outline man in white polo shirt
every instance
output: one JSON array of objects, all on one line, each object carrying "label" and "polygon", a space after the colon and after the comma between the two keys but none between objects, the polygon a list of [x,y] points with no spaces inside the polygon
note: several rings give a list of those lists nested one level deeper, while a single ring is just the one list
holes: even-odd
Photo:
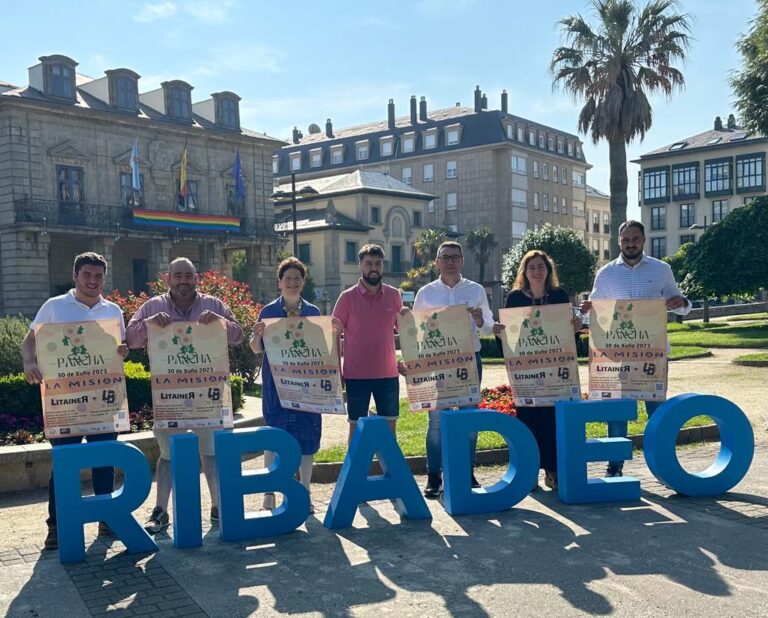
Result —
[{"label": "man in white polo shirt", "polygon": [[[37,363],[34,327],[41,324],[76,322],[113,319],[119,321],[121,332],[121,342],[125,341],[125,330],[122,310],[114,303],[102,297],[107,267],[105,258],[93,252],[86,252],[75,257],[73,269],[73,279],[75,287],[65,294],[51,298],[41,306],[23,341],[21,351],[25,376],[30,385],[42,383],[42,374]],[[56,549],[58,545],[53,470],[49,479],[48,532],[45,542],[45,549]],[[92,484],[95,495],[112,493],[114,486],[114,467],[100,467],[92,469]],[[50,439],[52,447],[80,443],[82,435]],[[103,433],[84,436],[87,442],[92,442],[117,439],[117,433]],[[99,528],[99,535],[112,536],[112,531],[101,521]],[[128,353],[128,346],[122,342],[117,351],[125,358]]]},{"label": "man in white polo shirt", "polygon": [[[645,254],[643,250],[645,239],[643,223],[633,220],[629,220],[621,224],[619,231],[620,256],[604,266],[598,271],[589,300],[582,303],[579,310],[585,314],[592,308],[590,300],[664,299],[667,310],[682,316],[687,315],[692,307],[690,301],[683,295],[675,281],[671,267],[666,263]],[[608,437],[627,437],[627,421],[617,421],[608,423]],[[623,461],[608,462],[607,477],[623,476]],[[649,418],[663,402],[649,402],[644,403]]]},{"label": "man in white polo shirt", "polygon": [[[462,245],[454,241],[446,241],[437,249],[436,266],[440,274],[438,279],[419,289],[414,300],[414,310],[419,310],[452,305],[466,305],[471,328],[479,380],[482,382],[482,363],[480,357],[480,344],[479,335],[491,335],[494,321],[488,302],[485,290],[481,285],[462,277],[463,259]],[[424,494],[428,498],[438,498],[442,489],[442,450],[440,428],[440,410],[429,411],[429,420],[426,438],[427,465],[428,479]],[[473,459],[477,441],[477,433],[471,435],[471,450]],[[473,473],[472,480],[473,487],[480,487]]]}]

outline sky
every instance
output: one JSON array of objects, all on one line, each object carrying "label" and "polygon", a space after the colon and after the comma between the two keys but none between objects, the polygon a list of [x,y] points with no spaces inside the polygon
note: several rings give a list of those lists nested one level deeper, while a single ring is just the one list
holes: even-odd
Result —
[{"label": "sky", "polygon": [[[288,141],[294,125],[306,133],[310,122],[323,127],[328,117],[339,128],[386,118],[387,101],[394,98],[397,115],[407,115],[410,95],[425,96],[430,109],[472,104],[475,85],[488,94],[490,109],[499,109],[501,90],[508,90],[510,113],[575,134],[580,105],[563,92],[553,89],[548,67],[553,51],[561,42],[557,20],[577,12],[592,20],[587,0],[548,0],[539,3],[516,0],[313,1],[267,2],[252,0],[158,0],[154,1],[92,0],[88,3],[39,0],[33,5],[5,2],[0,50],[0,80],[23,86],[28,83],[27,69],[43,55],[64,54],[78,62],[78,73],[101,78],[105,70],[126,67],[140,74],[139,92],[151,91],[167,79],[182,79],[193,85],[192,102],[206,99],[214,92],[229,90],[241,96],[241,125]],[[628,159],[712,128],[714,117],[735,113],[728,77],[742,61],[734,45],[757,10],[754,0],[682,0],[677,9],[690,15],[693,43],[682,67],[687,85],[671,99],[652,97],[653,126],[642,142],[635,140],[628,146]],[[581,135],[589,164],[588,183],[606,193],[609,188],[608,148]],[[629,163],[629,217],[637,217],[637,165]]]}]

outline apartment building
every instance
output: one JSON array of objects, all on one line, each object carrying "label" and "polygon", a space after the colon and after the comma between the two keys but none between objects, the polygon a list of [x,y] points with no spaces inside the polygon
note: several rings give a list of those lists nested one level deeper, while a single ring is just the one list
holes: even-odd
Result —
[{"label": "apartment building", "polygon": [[610,224],[611,220],[610,207],[610,195],[603,192],[587,184],[586,191],[586,216],[584,242],[597,258],[597,267],[599,268],[610,261]]},{"label": "apartment building", "polygon": [[[295,127],[291,142],[274,153],[272,164],[277,183],[285,183],[292,173],[302,181],[359,169],[387,174],[420,192],[436,196],[427,206],[423,221],[425,227],[448,230],[462,239],[471,230],[487,227],[495,234],[498,245],[485,270],[487,287],[499,286],[502,256],[527,230],[547,223],[574,228],[583,233],[585,225],[587,163],[578,136],[509,113],[507,92],[502,93],[499,110],[489,110],[487,96],[476,86],[473,107],[460,106],[430,111],[425,97],[411,96],[408,115],[397,116],[393,99],[388,102],[385,117],[360,126],[336,128],[328,118],[324,131],[312,124],[306,136]],[[473,256],[466,254],[464,275],[477,278],[479,270]]]},{"label": "apartment building", "polygon": [[766,194],[766,154],[768,150],[768,138],[760,134],[751,134],[736,125],[735,117],[730,114],[724,127],[720,116],[716,117],[712,129],[672,143],[643,155],[632,162],[641,164],[638,174],[638,201],[641,206],[642,221],[646,229],[646,252],[658,258],[676,253],[682,244],[695,241],[707,227],[716,224],[732,210],[759,196]]},{"label": "apartment building", "polygon": [[164,82],[159,88],[141,92],[140,76],[129,68],[116,68],[95,79],[77,73],[77,62],[64,55],[43,56],[29,71],[29,84],[20,87],[0,81],[0,312],[7,314],[33,314],[48,297],[70,289],[73,257],[82,251],[95,250],[110,260],[106,289],[142,290],[178,255],[192,258],[199,270],[216,269],[231,275],[231,253],[237,249],[246,251],[252,288],[256,297],[271,296],[275,289],[273,268],[277,241],[273,227],[271,153],[285,142],[241,127],[238,95],[224,90],[193,104],[191,84],[178,80]]}]

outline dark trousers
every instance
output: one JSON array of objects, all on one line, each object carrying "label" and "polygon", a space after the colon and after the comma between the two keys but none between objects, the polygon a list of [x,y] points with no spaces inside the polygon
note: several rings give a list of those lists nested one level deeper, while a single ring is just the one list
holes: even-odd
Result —
[{"label": "dark trousers", "polygon": [[[112,493],[114,486],[114,467],[111,466],[107,467],[92,468],[92,483],[94,494],[98,495]],[[52,468],[49,483],[48,517],[47,522],[49,526],[55,526],[57,522],[56,517],[55,488],[54,484],[53,465]],[[81,443],[83,436],[72,436],[70,437],[54,438],[50,440],[53,449],[58,446],[77,444]],[[96,442],[113,440],[117,440],[117,433],[104,433],[85,436],[87,442]]]},{"label": "dark trousers", "polygon": [[517,418],[526,425],[533,435],[539,448],[540,456],[540,467],[546,471],[557,471],[557,456],[555,407],[550,406],[546,407],[517,407]]}]

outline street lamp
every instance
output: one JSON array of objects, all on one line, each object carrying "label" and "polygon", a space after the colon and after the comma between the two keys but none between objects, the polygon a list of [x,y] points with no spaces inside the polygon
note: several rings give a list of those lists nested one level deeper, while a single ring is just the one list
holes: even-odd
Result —
[{"label": "street lamp", "polygon": [[293,256],[298,257],[297,217],[297,196],[305,198],[320,194],[319,192],[309,185],[304,186],[297,193],[296,188],[296,175],[293,171],[291,174],[291,191],[289,192],[280,190],[273,193],[270,197],[274,200],[283,200],[289,198],[291,199],[292,212],[293,238]]},{"label": "street lamp", "polygon": [[[704,292],[703,305],[703,323],[709,323],[709,303],[708,298],[706,292]],[[703,225],[701,224],[695,223],[688,227],[692,231],[697,230],[704,230],[705,233],[708,226],[707,221],[707,215],[704,215],[704,221]]]}]

